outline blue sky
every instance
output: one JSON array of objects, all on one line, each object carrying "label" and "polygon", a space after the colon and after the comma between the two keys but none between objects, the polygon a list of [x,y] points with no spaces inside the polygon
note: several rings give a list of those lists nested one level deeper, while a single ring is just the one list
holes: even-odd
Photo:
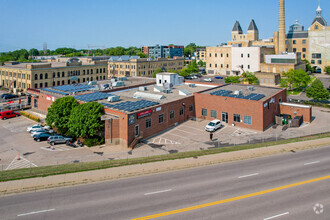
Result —
[{"label": "blue sky", "polygon": [[[47,42],[48,48],[53,49],[60,47],[86,48],[90,45],[110,47],[121,46],[138,46],[160,44],[171,44],[185,45],[194,41],[197,45],[214,46],[230,40],[230,32],[237,19],[240,23],[244,32],[247,30],[250,20],[254,19],[258,27],[261,38],[269,38],[278,27],[278,0],[237,0],[233,1],[217,0],[95,0],[58,0],[54,1],[46,0],[0,0],[1,5],[0,10],[1,29],[0,36],[0,52],[24,48],[28,49],[33,48],[42,49],[43,42]],[[315,11],[317,7],[317,0],[286,0],[286,29],[297,20],[307,29],[315,16]],[[321,0],[322,15],[330,24],[330,0]]]}]

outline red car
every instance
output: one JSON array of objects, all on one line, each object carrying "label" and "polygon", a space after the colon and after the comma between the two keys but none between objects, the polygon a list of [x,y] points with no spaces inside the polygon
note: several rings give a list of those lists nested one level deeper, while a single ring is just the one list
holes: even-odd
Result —
[{"label": "red car", "polygon": [[4,120],[6,119],[20,116],[20,114],[12,111],[2,111],[4,112],[0,112],[0,119]]}]

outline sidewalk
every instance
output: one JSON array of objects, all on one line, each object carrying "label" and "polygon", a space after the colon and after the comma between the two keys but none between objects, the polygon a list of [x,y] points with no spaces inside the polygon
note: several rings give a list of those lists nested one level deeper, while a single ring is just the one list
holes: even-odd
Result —
[{"label": "sidewalk", "polygon": [[195,167],[216,164],[233,161],[253,158],[297,151],[321,147],[328,147],[330,144],[330,138],[324,138],[322,139],[312,140],[303,142],[286,144],[260,148],[239,151],[210,155],[208,155],[196,158],[190,158],[157,162],[110,168],[99,170],[65,174],[29,179],[18,180],[5,182],[0,182],[0,195],[4,195],[23,192],[34,191],[51,188],[96,182],[101,181],[118,179],[128,177],[139,176],[148,174],[157,173]]}]

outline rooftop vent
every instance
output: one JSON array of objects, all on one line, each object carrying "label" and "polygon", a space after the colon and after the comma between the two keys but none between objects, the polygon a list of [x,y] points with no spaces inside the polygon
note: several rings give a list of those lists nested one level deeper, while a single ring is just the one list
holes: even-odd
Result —
[{"label": "rooftop vent", "polygon": [[141,92],[138,91],[134,93],[133,98],[141,99],[142,98],[146,98],[150,99],[159,100],[166,98],[165,96],[160,94],[156,94]]},{"label": "rooftop vent", "polygon": [[192,94],[192,93],[185,89],[181,89],[180,91],[179,89],[179,95],[186,96],[188,96]]},{"label": "rooftop vent", "polygon": [[193,88],[197,86],[194,84],[188,84],[190,85],[188,86]]},{"label": "rooftop vent", "polygon": [[165,89],[163,92],[167,94],[171,93],[173,91],[170,89]]},{"label": "rooftop vent", "polygon": [[255,90],[254,86],[248,86],[247,89],[251,91],[254,91]]},{"label": "rooftop vent", "polygon": [[159,86],[155,86],[154,89],[155,92],[163,92],[164,90],[165,89]]}]

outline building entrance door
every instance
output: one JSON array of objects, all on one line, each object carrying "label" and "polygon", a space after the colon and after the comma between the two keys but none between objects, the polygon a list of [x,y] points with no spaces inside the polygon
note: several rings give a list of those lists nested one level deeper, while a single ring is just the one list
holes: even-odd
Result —
[{"label": "building entrance door", "polygon": [[139,126],[140,125],[135,125],[135,128],[134,133],[135,137],[138,137],[140,133]]},{"label": "building entrance door", "polygon": [[228,113],[226,112],[222,112],[222,121],[226,123],[228,123]]}]

